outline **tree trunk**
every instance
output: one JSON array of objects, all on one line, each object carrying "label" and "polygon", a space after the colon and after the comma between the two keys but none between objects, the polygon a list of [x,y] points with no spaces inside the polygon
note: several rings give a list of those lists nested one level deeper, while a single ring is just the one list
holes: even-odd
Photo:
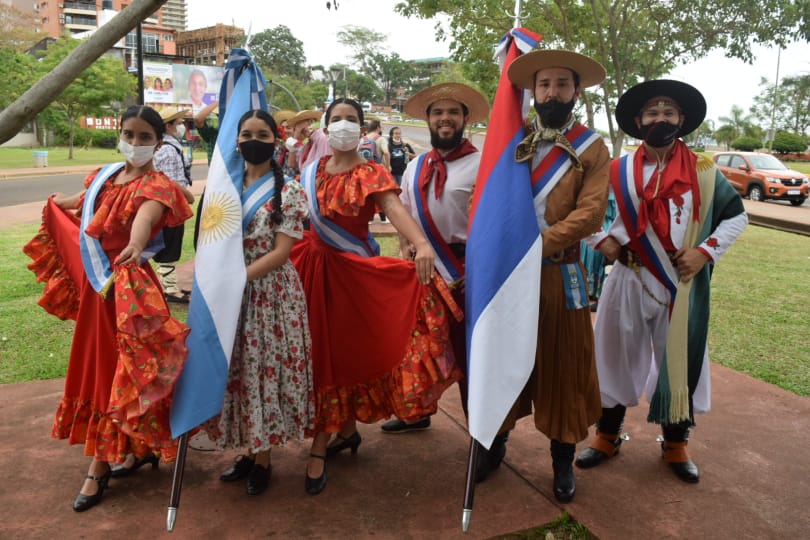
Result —
[{"label": "tree trunk", "polygon": [[75,131],[75,127],[76,119],[70,116],[69,117],[70,126],[69,133],[69,149],[68,160],[74,160],[74,147]]},{"label": "tree trunk", "polygon": [[163,5],[168,0],[133,0],[132,4],[123,10],[108,23],[100,28],[78,47],[53,70],[36,83],[32,87],[0,113],[0,145],[10,139],[40,112],[92,63],[109,50],[112,46]]}]

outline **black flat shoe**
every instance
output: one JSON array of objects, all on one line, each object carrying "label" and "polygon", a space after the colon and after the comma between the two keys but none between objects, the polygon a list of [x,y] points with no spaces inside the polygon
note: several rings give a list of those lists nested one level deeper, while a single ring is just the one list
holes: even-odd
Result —
[{"label": "black flat shoe", "polygon": [[305,491],[311,495],[318,495],[326,486],[327,481],[326,470],[325,456],[310,454],[310,457],[320,459],[324,461],[324,468],[322,474],[317,478],[310,478],[307,473],[305,477]]},{"label": "black flat shoe", "polygon": [[220,476],[220,480],[226,482],[232,482],[247,478],[254,466],[254,461],[243,455],[236,460],[233,466],[228,469]]},{"label": "black flat shoe", "polygon": [[154,470],[158,468],[159,460],[155,454],[151,453],[140,459],[136,459],[131,467],[127,467],[122,464],[118,464],[113,467],[110,472],[110,476],[114,478],[118,478],[127,476],[138,470],[141,467],[147,464],[151,464],[152,469]]},{"label": "black flat shoe", "polygon": [[254,464],[248,476],[246,486],[247,496],[257,496],[264,492],[268,487],[272,470],[272,466],[270,464],[266,469],[263,465]]},{"label": "black flat shoe", "polygon": [[331,457],[337,454],[347,448],[351,448],[351,453],[356,454],[362,440],[359,432],[355,431],[352,435],[347,438],[338,433],[336,435],[336,439],[341,441],[338,443],[327,447],[326,457]]},{"label": "black flat shoe", "polygon": [[381,429],[384,433],[393,434],[405,433],[413,431],[425,430],[430,428],[431,422],[430,416],[427,416],[415,422],[409,423],[399,419],[394,419],[382,424]]},{"label": "black flat shoe", "polygon": [[111,476],[111,470],[108,470],[104,475],[100,476],[87,475],[86,478],[95,481],[98,485],[98,489],[96,493],[92,495],[86,495],[79,493],[73,504],[73,510],[76,512],[82,512],[91,508],[100,502],[101,498]]}]

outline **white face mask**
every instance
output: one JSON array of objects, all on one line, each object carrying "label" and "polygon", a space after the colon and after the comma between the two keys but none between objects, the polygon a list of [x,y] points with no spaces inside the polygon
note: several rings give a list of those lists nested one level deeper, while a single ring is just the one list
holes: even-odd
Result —
[{"label": "white face mask", "polygon": [[360,124],[346,120],[342,120],[328,124],[328,140],[329,144],[334,150],[345,151],[356,149],[359,143],[360,135]]},{"label": "white face mask", "polygon": [[155,146],[134,146],[121,139],[119,139],[118,149],[128,162],[135,167],[141,167],[149,162],[154,157]]},{"label": "white face mask", "polygon": [[176,136],[177,139],[182,139],[184,138],[186,133],[186,129],[185,125],[181,124],[176,127],[176,131],[177,135]]}]

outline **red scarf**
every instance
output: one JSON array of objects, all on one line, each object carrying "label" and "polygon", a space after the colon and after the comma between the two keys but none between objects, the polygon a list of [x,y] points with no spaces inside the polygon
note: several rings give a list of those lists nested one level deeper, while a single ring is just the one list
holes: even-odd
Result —
[{"label": "red scarf", "polygon": [[696,167],[697,156],[680,140],[676,140],[671,151],[666,166],[661,173],[660,182],[657,181],[658,167],[653,172],[653,176],[642,193],[643,178],[643,167],[645,160],[657,163],[657,156],[648,154],[645,146],[641,144],[634,157],[634,173],[637,191],[642,195],[639,208],[637,238],[642,236],[649,222],[667,251],[675,251],[670,236],[670,217],[669,200],[673,200],[678,207],[684,204],[680,200],[682,195],[691,189],[693,196],[693,219],[699,220],[700,197]]},{"label": "red scarf", "polygon": [[435,195],[437,199],[441,198],[447,178],[447,173],[446,162],[454,161],[467,155],[479,151],[468,139],[463,139],[461,143],[454,149],[443,157],[435,147],[426,155],[425,162],[419,180],[419,186],[421,191],[427,194],[428,186],[433,177],[434,171],[436,172],[435,189]]}]

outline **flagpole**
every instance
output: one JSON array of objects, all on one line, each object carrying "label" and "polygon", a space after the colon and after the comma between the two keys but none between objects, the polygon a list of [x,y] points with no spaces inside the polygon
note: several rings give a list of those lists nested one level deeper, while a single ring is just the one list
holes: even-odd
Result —
[{"label": "flagpole", "polygon": [[170,499],[167,516],[167,531],[172,533],[174,526],[179,505],[185,462],[189,437],[189,433],[185,432],[180,438],[178,446],[178,453],[174,469]]},{"label": "flagpole", "polygon": [[[468,532],[471,520],[475,488],[475,480],[476,466],[481,447],[481,445],[472,435],[470,438],[470,448],[469,452],[465,488],[462,516],[462,530],[465,534]],[[515,0],[513,29],[521,27],[521,22],[522,18],[521,11],[521,0]],[[470,370],[468,365],[468,375]]]}]

